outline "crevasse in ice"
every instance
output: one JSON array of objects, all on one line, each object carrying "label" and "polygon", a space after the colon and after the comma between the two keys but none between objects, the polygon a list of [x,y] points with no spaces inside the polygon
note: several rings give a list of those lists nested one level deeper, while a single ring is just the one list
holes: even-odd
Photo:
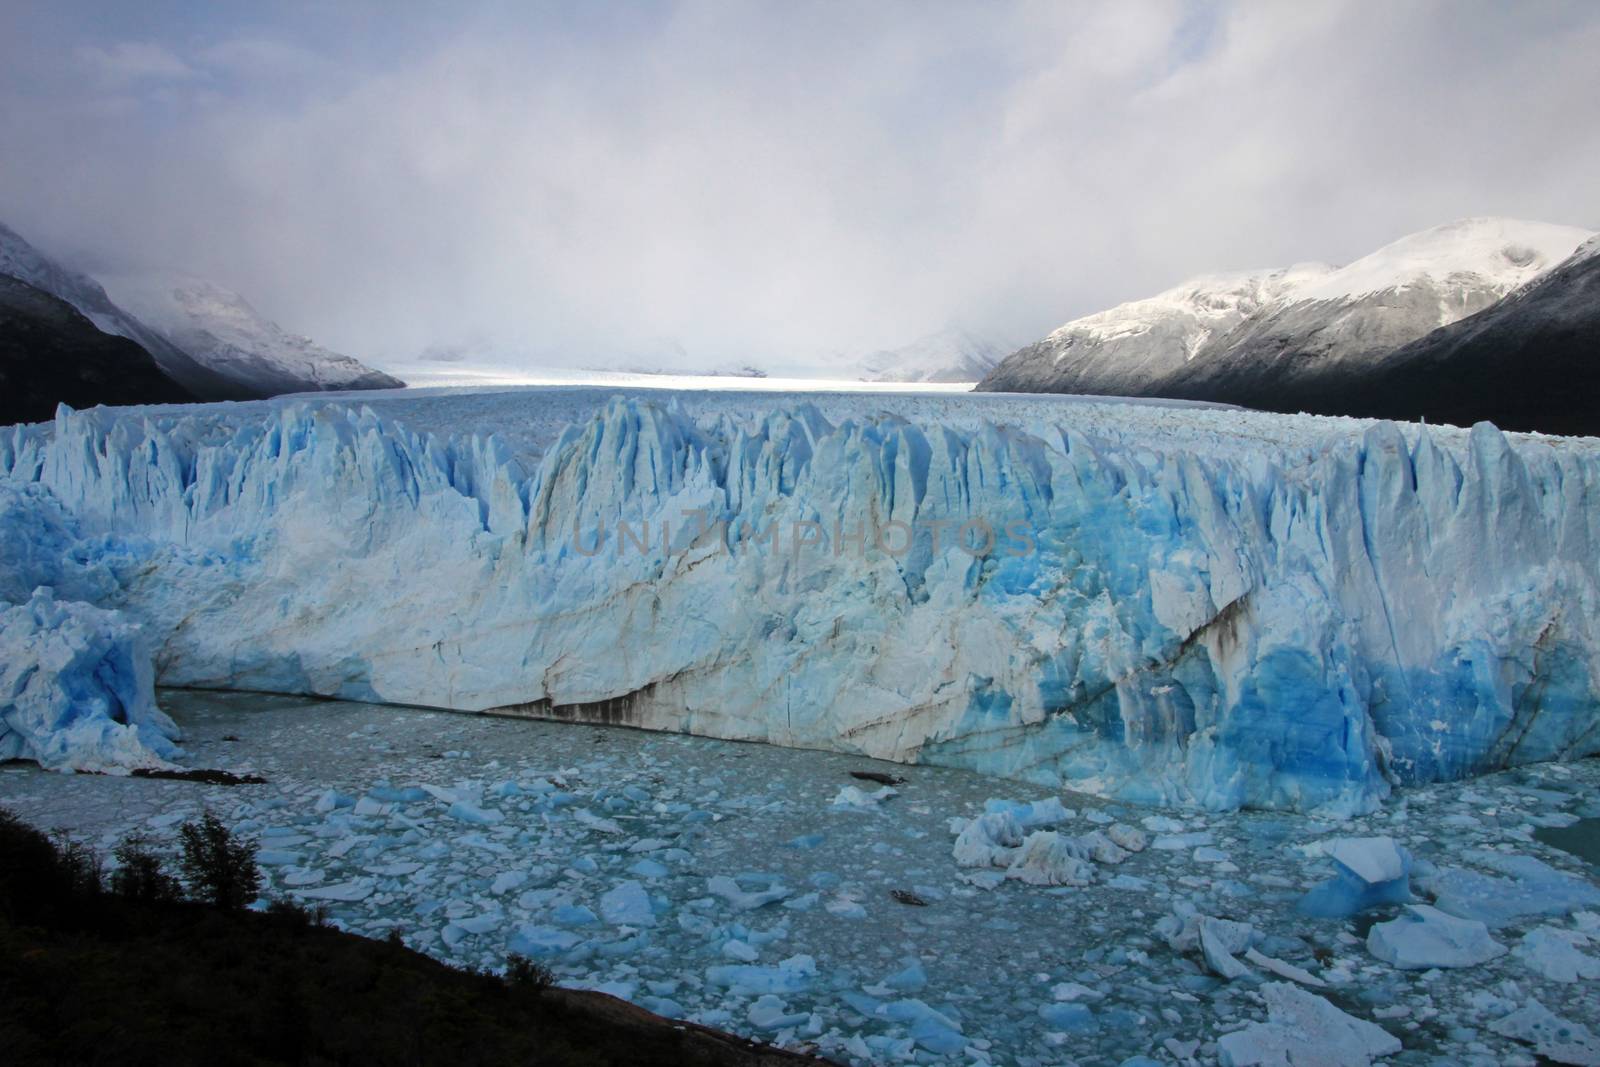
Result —
[{"label": "crevasse in ice", "polygon": [[937,425],[896,417],[827,418],[805,403],[742,423],[625,397],[569,427],[531,460],[494,437],[421,435],[369,409],[295,402],[230,418],[62,409],[54,424],[0,437],[0,481],[10,483],[0,540],[20,561],[11,586],[64,585],[146,627],[161,681],[590,719],[957,766],[1134,800],[1348,812],[1370,810],[1395,782],[1449,779],[1512,764],[1600,752],[1600,452],[1503,434],[1485,424],[1463,433],[1323,419],[1327,437],[1308,446],[1202,447],[1190,437],[1082,432],[1071,425]]}]

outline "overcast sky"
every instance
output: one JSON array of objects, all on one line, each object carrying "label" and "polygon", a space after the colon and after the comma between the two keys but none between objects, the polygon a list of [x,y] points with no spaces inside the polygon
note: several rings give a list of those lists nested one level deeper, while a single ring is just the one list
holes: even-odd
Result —
[{"label": "overcast sky", "polygon": [[1195,272],[1356,257],[1399,235],[1465,215],[1497,214],[1600,227],[1600,3],[1336,2],[754,3],[393,4],[389,3],[0,3],[0,218],[45,249],[93,270],[176,269],[229,284],[286,326],[379,365],[404,362],[432,344],[563,366],[640,359],[695,368],[740,360],[783,365],[897,345],[951,324],[1022,343],[1075,316],[1164,288]]}]

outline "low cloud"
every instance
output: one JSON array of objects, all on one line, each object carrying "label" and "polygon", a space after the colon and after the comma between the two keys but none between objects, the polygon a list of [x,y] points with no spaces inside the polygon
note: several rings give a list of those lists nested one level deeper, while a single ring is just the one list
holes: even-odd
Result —
[{"label": "low cloud", "polygon": [[[293,329],[380,363],[445,349],[506,362],[615,365],[645,351],[689,369],[735,361],[793,366],[890,348],[950,324],[1025,339],[1077,315],[1152,292],[1197,271],[1355,257],[1398,235],[1467,214],[1501,214],[1596,226],[1591,177],[1599,172],[1600,8],[1586,3],[1249,4],[1153,2],[1136,4],[680,4],[515,10],[493,7],[401,25],[360,6],[280,15],[276,21],[146,30],[139,44],[101,39],[101,21],[60,13],[31,28],[35,56],[0,77],[0,217],[41,243],[110,269],[173,268],[217,278]],[[93,86],[40,65],[50,50],[100,71]],[[0,42],[0,65],[24,46]]]}]

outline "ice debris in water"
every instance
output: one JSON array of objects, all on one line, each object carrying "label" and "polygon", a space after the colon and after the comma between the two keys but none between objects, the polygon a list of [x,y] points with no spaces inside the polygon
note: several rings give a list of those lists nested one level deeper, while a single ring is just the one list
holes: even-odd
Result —
[{"label": "ice debris in water", "polygon": [[1530,999],[1527,1004],[1508,1015],[1491,1023],[1489,1028],[1496,1033],[1532,1045],[1536,1053],[1557,1063],[1586,1067],[1600,1067],[1600,1040],[1583,1024],[1557,1016],[1536,999]]},{"label": "ice debris in water", "polygon": [[1370,952],[1379,959],[1401,969],[1453,968],[1474,966],[1506,953],[1505,946],[1493,940],[1483,922],[1450,915],[1429,905],[1406,905],[1405,911],[1393,921],[1374,924],[1369,931],[1367,945]]},{"label": "ice debris in water", "polygon": [[1600,888],[1581,878],[1557,870],[1535,857],[1481,849],[1465,851],[1463,858],[1510,877],[1496,877],[1465,868],[1443,867],[1418,880],[1419,887],[1435,896],[1435,907],[1460,917],[1476,919],[1492,927],[1504,926],[1528,915],[1566,915],[1581,908],[1600,905]]},{"label": "ice debris in water", "polygon": [[1266,983],[1259,990],[1268,1010],[1268,1020],[1222,1036],[1217,1042],[1218,1058],[1223,1067],[1367,1067],[1373,1060],[1401,1051],[1403,1043],[1380,1026],[1349,1015],[1321,997],[1287,983]]},{"label": "ice debris in water", "polygon": [[1580,946],[1589,946],[1593,939],[1584,932],[1549,926],[1540,926],[1526,933],[1513,951],[1514,955],[1540,976],[1550,980],[1564,983],[1600,979],[1600,959],[1581,951]]},{"label": "ice debris in water", "polygon": [[898,794],[892,787],[885,786],[873,792],[869,793],[854,785],[843,786],[832,802],[831,807],[836,810],[844,810],[866,812],[876,811],[881,802]]},{"label": "ice debris in water", "polygon": [[1351,916],[1378,906],[1405,903],[1411,899],[1409,878],[1412,862],[1410,854],[1388,837],[1346,838],[1324,842],[1323,853],[1335,864],[1335,876],[1311,889],[1298,903],[1299,910],[1309,915],[1330,918]]},{"label": "ice debris in water", "polygon": [[[969,820],[951,820],[957,835],[951,854],[959,866],[1004,868],[1004,877],[1033,885],[1082,886],[1096,879],[1096,864],[1117,864],[1148,845],[1143,832],[1119,822],[1075,836],[1051,829],[1023,833],[1032,826],[1055,825],[1076,818],[1076,813],[1062,805],[1058,797],[1030,803],[988,800],[983,814]],[[990,889],[998,882],[969,879]]]}]

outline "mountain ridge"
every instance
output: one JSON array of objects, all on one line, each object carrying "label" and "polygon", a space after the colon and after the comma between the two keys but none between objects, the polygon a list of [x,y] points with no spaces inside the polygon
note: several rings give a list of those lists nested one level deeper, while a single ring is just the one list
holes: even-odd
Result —
[{"label": "mountain ridge", "polygon": [[[1308,264],[1276,270],[1200,276],[1152,297],[1076,319],[1007,357],[976,387],[985,391],[1029,391],[1161,397],[1231,403],[1277,411],[1352,414],[1336,398],[1357,395],[1356,379],[1380,373],[1392,353],[1438,329],[1484,311],[1544,277],[1596,235],[1576,227],[1475,216],[1408,235],[1342,267]],[[1389,408],[1388,417],[1416,419],[1421,413]]]}]

